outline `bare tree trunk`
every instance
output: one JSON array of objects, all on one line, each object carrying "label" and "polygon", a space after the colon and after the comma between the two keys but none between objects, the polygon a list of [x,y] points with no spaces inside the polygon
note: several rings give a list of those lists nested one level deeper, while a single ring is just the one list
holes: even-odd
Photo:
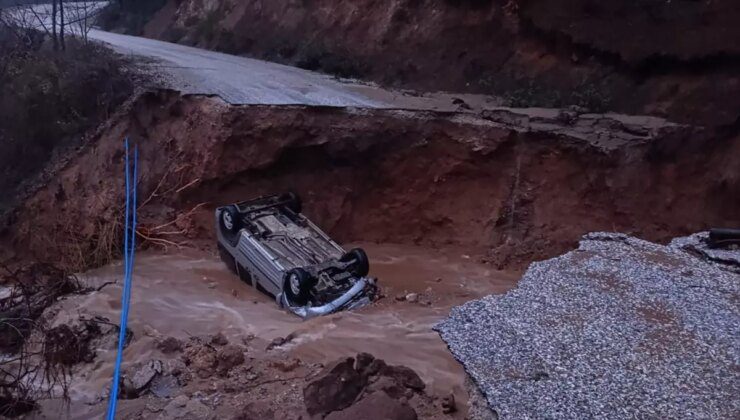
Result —
[{"label": "bare tree trunk", "polygon": [[59,49],[59,45],[57,33],[57,0],[52,0],[52,31],[53,47],[55,51]]},{"label": "bare tree trunk", "polygon": [[59,0],[60,25],[60,40],[61,48],[62,50],[66,50],[65,38],[65,21],[64,4],[64,0]]}]

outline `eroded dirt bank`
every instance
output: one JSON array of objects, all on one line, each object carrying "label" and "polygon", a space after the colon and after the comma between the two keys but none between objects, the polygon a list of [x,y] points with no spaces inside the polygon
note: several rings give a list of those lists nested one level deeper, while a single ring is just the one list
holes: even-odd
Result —
[{"label": "eroded dirt bank", "polygon": [[505,96],[517,106],[558,106],[575,104],[597,110],[609,109],[666,116],[672,119],[701,124],[730,124],[738,118],[740,52],[736,41],[739,35],[736,23],[740,16],[734,0],[653,2],[573,0],[394,0],[390,1],[360,0],[349,2],[323,0],[304,3],[285,0],[265,2],[238,2],[230,0],[169,0],[143,30],[146,36],[274,60],[344,76],[357,77],[415,89],[486,92]]},{"label": "eroded dirt bank", "polygon": [[118,116],[47,185],[38,190],[5,222],[4,237],[14,249],[76,269],[103,264],[118,255],[122,196],[122,139],[128,135],[140,146],[140,240],[147,246],[169,246],[181,241],[203,239],[212,244],[213,207],[264,193],[293,189],[303,196],[308,215],[340,240],[465,247],[473,254],[504,268],[556,255],[572,246],[583,233],[599,230],[622,231],[659,241],[717,224],[737,223],[740,204],[740,171],[733,157],[740,153],[740,136],[735,132],[719,132],[686,127],[651,118],[589,115],[543,110],[499,110],[481,115],[270,106],[232,107],[214,99],[161,92],[143,95],[128,112]]}]

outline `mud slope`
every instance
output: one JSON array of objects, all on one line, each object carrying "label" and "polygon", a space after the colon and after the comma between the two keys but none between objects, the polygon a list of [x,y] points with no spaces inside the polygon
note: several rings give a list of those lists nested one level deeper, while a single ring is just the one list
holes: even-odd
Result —
[{"label": "mud slope", "polygon": [[77,268],[102,264],[116,254],[121,229],[110,221],[122,219],[122,139],[128,134],[140,147],[140,241],[162,245],[187,237],[211,240],[213,206],[266,193],[294,189],[304,197],[306,212],[338,239],[470,247],[499,265],[516,264],[555,255],[573,246],[582,233],[598,230],[623,231],[657,241],[712,225],[739,223],[740,172],[733,158],[740,153],[740,137],[696,130],[650,118],[568,114],[542,110],[501,110],[476,117],[470,115],[326,108],[251,106],[234,108],[214,99],[161,92],[143,95],[126,114],[119,116],[47,185],[39,190],[5,223],[4,236],[16,249]]},{"label": "mud slope", "polygon": [[516,106],[559,106],[575,104],[594,110],[612,109],[629,113],[648,113],[695,124],[732,124],[740,115],[740,51],[738,46],[740,10],[735,0],[654,2],[574,0],[480,0],[470,1],[426,0],[358,0],[346,3],[334,0],[249,2],[189,0],[170,0],[143,30],[146,36],[274,60],[344,76],[366,78],[388,84],[426,90],[470,91],[502,94]]}]

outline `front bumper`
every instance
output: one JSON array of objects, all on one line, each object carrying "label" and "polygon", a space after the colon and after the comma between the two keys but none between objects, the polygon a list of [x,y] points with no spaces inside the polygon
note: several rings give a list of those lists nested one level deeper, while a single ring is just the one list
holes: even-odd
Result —
[{"label": "front bumper", "polygon": [[293,313],[304,319],[309,319],[315,317],[329,314],[341,310],[350,310],[359,308],[367,305],[373,302],[371,298],[377,289],[376,280],[372,278],[361,278],[345,293],[332,301],[321,306],[291,306],[288,302],[284,293],[278,294],[277,299],[278,303],[281,307],[289,310]]}]

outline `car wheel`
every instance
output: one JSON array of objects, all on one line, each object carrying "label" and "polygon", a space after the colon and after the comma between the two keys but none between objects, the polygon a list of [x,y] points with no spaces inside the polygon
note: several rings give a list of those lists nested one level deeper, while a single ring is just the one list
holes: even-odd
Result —
[{"label": "car wheel", "polygon": [[235,258],[228,252],[224,246],[219,243],[218,248],[220,258],[225,264],[230,271],[235,274],[239,274],[237,272]]},{"label": "car wheel", "polygon": [[368,275],[369,271],[369,261],[367,255],[363,249],[359,248],[354,248],[345,254],[341,257],[340,261],[345,262],[354,261],[350,268],[350,272],[354,275],[358,277],[363,277]]},{"label": "car wheel", "polygon": [[285,206],[295,213],[301,213],[302,209],[302,202],[300,198],[295,192],[289,192],[284,194],[280,197],[281,201],[285,202]]},{"label": "car wheel", "polygon": [[231,205],[226,207],[222,209],[220,216],[220,223],[222,228],[226,231],[232,233],[238,232],[241,227],[241,221],[240,214],[238,209],[235,205]]},{"label": "car wheel", "polygon": [[289,303],[300,306],[302,306],[308,303],[311,289],[316,285],[316,281],[307,271],[300,268],[296,268],[286,272],[284,278],[283,293],[285,293]]}]

